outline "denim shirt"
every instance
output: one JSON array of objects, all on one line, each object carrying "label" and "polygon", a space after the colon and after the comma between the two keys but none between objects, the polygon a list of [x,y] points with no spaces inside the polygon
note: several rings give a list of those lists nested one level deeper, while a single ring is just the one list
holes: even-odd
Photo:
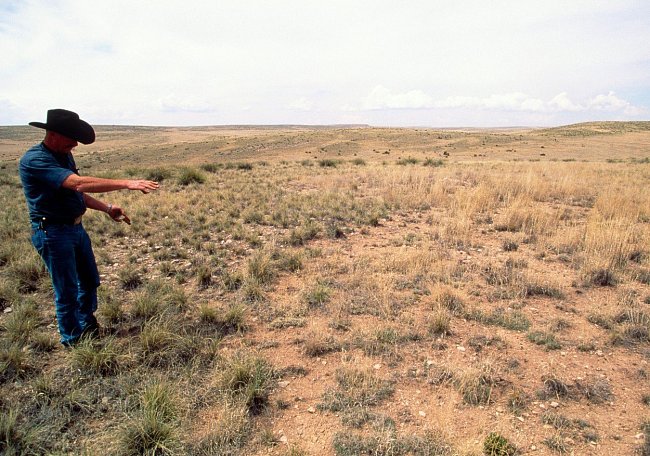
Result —
[{"label": "denim shirt", "polygon": [[86,208],[82,193],[61,187],[64,180],[72,174],[78,173],[72,154],[55,153],[47,148],[44,144],[40,143],[29,149],[20,160],[19,169],[20,176],[29,211],[31,221],[36,224],[45,218],[51,223],[64,223],[79,216],[85,212]]}]

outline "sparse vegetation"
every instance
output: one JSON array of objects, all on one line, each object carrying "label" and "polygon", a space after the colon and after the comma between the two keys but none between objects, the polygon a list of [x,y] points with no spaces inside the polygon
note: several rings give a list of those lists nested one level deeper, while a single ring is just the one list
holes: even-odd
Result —
[{"label": "sparse vegetation", "polygon": [[[143,199],[124,191],[115,193],[113,202],[127,209],[133,225],[117,224],[93,210],[84,215],[102,276],[97,315],[102,328],[100,339],[87,338],[68,350],[59,345],[53,297],[46,270],[29,241],[30,230],[15,164],[17,145],[5,141],[1,127],[0,214],[0,454],[67,454],[73,452],[124,454],[392,454],[396,455],[515,454],[523,441],[505,431],[522,419],[543,452],[586,454],[595,448],[606,454],[628,454],[629,437],[616,441],[609,429],[645,422],[635,445],[641,454],[650,454],[647,418],[646,362],[650,348],[650,251],[650,208],[648,158],[634,141],[647,141],[649,123],[621,124],[596,123],[555,129],[510,131],[435,131],[428,129],[282,127],[185,129],[98,127],[105,137],[76,156],[80,168],[91,167],[111,175],[162,181],[162,190]],[[589,407],[590,423],[576,417],[574,407]]]}]

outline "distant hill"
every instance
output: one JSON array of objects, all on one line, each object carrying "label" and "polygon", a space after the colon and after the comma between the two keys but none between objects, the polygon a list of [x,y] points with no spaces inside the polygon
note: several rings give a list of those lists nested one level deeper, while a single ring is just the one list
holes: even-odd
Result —
[{"label": "distant hill", "polygon": [[562,136],[588,136],[601,135],[618,134],[634,132],[650,131],[650,121],[605,121],[603,122],[586,122],[550,128],[539,130],[540,133],[545,133]]}]

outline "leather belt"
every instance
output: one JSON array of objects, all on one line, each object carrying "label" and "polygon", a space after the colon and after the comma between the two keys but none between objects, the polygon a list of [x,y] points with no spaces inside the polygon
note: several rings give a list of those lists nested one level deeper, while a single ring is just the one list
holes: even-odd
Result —
[{"label": "leather belt", "polygon": [[53,219],[53,220],[43,217],[38,224],[42,227],[54,225],[78,225],[82,223],[83,214],[75,218],[59,219]]}]

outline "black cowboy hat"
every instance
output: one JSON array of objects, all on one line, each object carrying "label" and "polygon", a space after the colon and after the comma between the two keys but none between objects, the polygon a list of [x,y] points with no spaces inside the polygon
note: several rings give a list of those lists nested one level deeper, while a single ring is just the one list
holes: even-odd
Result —
[{"label": "black cowboy hat", "polygon": [[46,123],[36,122],[30,122],[29,125],[55,132],[75,140],[84,144],[92,144],[95,140],[95,132],[91,125],[80,119],[78,114],[64,109],[52,109],[47,111],[47,119]]}]

